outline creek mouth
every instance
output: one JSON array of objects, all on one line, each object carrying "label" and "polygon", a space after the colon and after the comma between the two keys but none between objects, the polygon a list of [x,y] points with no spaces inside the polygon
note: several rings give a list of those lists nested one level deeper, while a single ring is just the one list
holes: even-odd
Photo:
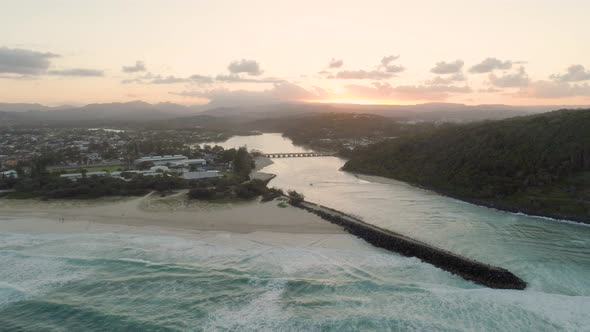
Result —
[{"label": "creek mouth", "polygon": [[405,236],[364,222],[337,210],[305,201],[295,206],[317,215],[327,221],[342,227],[348,232],[364,240],[374,246],[409,257],[415,257],[425,262],[480,285],[496,289],[507,289],[524,290],[527,286],[526,282],[511,272],[503,268],[490,265],[453,253]]}]

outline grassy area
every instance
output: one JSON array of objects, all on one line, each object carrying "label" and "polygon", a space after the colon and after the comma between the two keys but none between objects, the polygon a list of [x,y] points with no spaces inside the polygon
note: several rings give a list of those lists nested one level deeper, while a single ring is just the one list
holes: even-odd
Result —
[{"label": "grassy area", "polygon": [[50,172],[57,173],[74,173],[78,172],[83,169],[87,171],[88,172],[93,172],[106,171],[110,172],[122,170],[124,170],[128,167],[121,165],[117,165],[113,166],[103,166],[81,167],[65,168],[59,169],[55,169]]}]

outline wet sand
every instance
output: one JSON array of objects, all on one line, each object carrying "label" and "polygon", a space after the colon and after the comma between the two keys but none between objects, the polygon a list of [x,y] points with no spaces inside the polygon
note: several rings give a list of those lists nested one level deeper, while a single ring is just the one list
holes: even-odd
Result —
[{"label": "wet sand", "polygon": [[322,220],[313,214],[289,206],[280,208],[277,201],[262,203],[258,201],[231,203],[209,203],[187,199],[185,190],[166,197],[160,197],[154,194],[138,198],[108,198],[89,201],[63,200],[45,201],[29,199],[25,200],[0,199],[0,217],[25,217],[55,220],[62,222],[80,222],[137,226],[150,226],[197,231],[221,231],[237,233],[266,232],[321,234],[335,234],[342,233],[341,229]]},{"label": "wet sand", "polygon": [[258,157],[254,159],[255,163],[255,167],[253,171],[251,172],[250,177],[252,179],[256,179],[264,181],[268,181],[275,177],[276,175],[268,173],[262,172],[260,171],[264,168],[268,166],[273,164],[273,162],[270,158],[262,157]]}]

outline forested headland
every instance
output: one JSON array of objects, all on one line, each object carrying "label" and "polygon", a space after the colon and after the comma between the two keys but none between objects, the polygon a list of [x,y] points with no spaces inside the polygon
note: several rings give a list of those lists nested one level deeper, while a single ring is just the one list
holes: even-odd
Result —
[{"label": "forested headland", "polygon": [[537,115],[466,124],[447,124],[430,131],[424,131],[356,149],[343,170],[393,178],[464,200],[505,210],[590,223],[590,109],[584,110],[561,110]]}]

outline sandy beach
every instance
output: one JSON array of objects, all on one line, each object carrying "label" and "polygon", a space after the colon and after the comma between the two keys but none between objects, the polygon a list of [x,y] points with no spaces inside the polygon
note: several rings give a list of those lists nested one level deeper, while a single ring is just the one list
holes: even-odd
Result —
[{"label": "sandy beach", "polygon": [[[161,198],[156,192],[142,197],[108,197],[90,200],[66,200],[14,199],[0,198],[0,232],[35,233],[124,233],[158,235],[168,235],[202,239],[207,238],[216,243],[227,237],[272,245],[318,246],[327,246],[335,248],[365,245],[362,241],[357,241],[338,227],[309,212],[287,205],[278,200],[262,203],[259,199],[246,202],[234,202],[214,203],[188,199],[187,190],[180,190]],[[256,158],[256,167],[251,174],[252,178],[266,180],[275,176],[259,171],[273,162],[269,158]]]},{"label": "sandy beach", "polygon": [[273,162],[270,158],[262,157],[258,157],[254,159],[255,163],[255,167],[251,173],[250,176],[251,179],[256,179],[264,181],[267,181],[275,177],[275,175],[269,173],[261,172],[262,169],[268,166],[273,164]]},{"label": "sandy beach", "polygon": [[277,201],[262,203],[257,201],[234,203],[209,203],[188,199],[184,190],[166,197],[153,194],[137,198],[106,198],[89,201],[64,200],[46,201],[29,199],[25,200],[0,199],[0,217],[4,219],[8,217],[30,218],[56,220],[65,223],[79,222],[86,223],[113,224],[132,226],[151,226],[194,231],[221,231],[238,233],[267,232],[320,234],[330,234],[343,233],[340,229],[305,211],[291,207],[279,207]]}]

